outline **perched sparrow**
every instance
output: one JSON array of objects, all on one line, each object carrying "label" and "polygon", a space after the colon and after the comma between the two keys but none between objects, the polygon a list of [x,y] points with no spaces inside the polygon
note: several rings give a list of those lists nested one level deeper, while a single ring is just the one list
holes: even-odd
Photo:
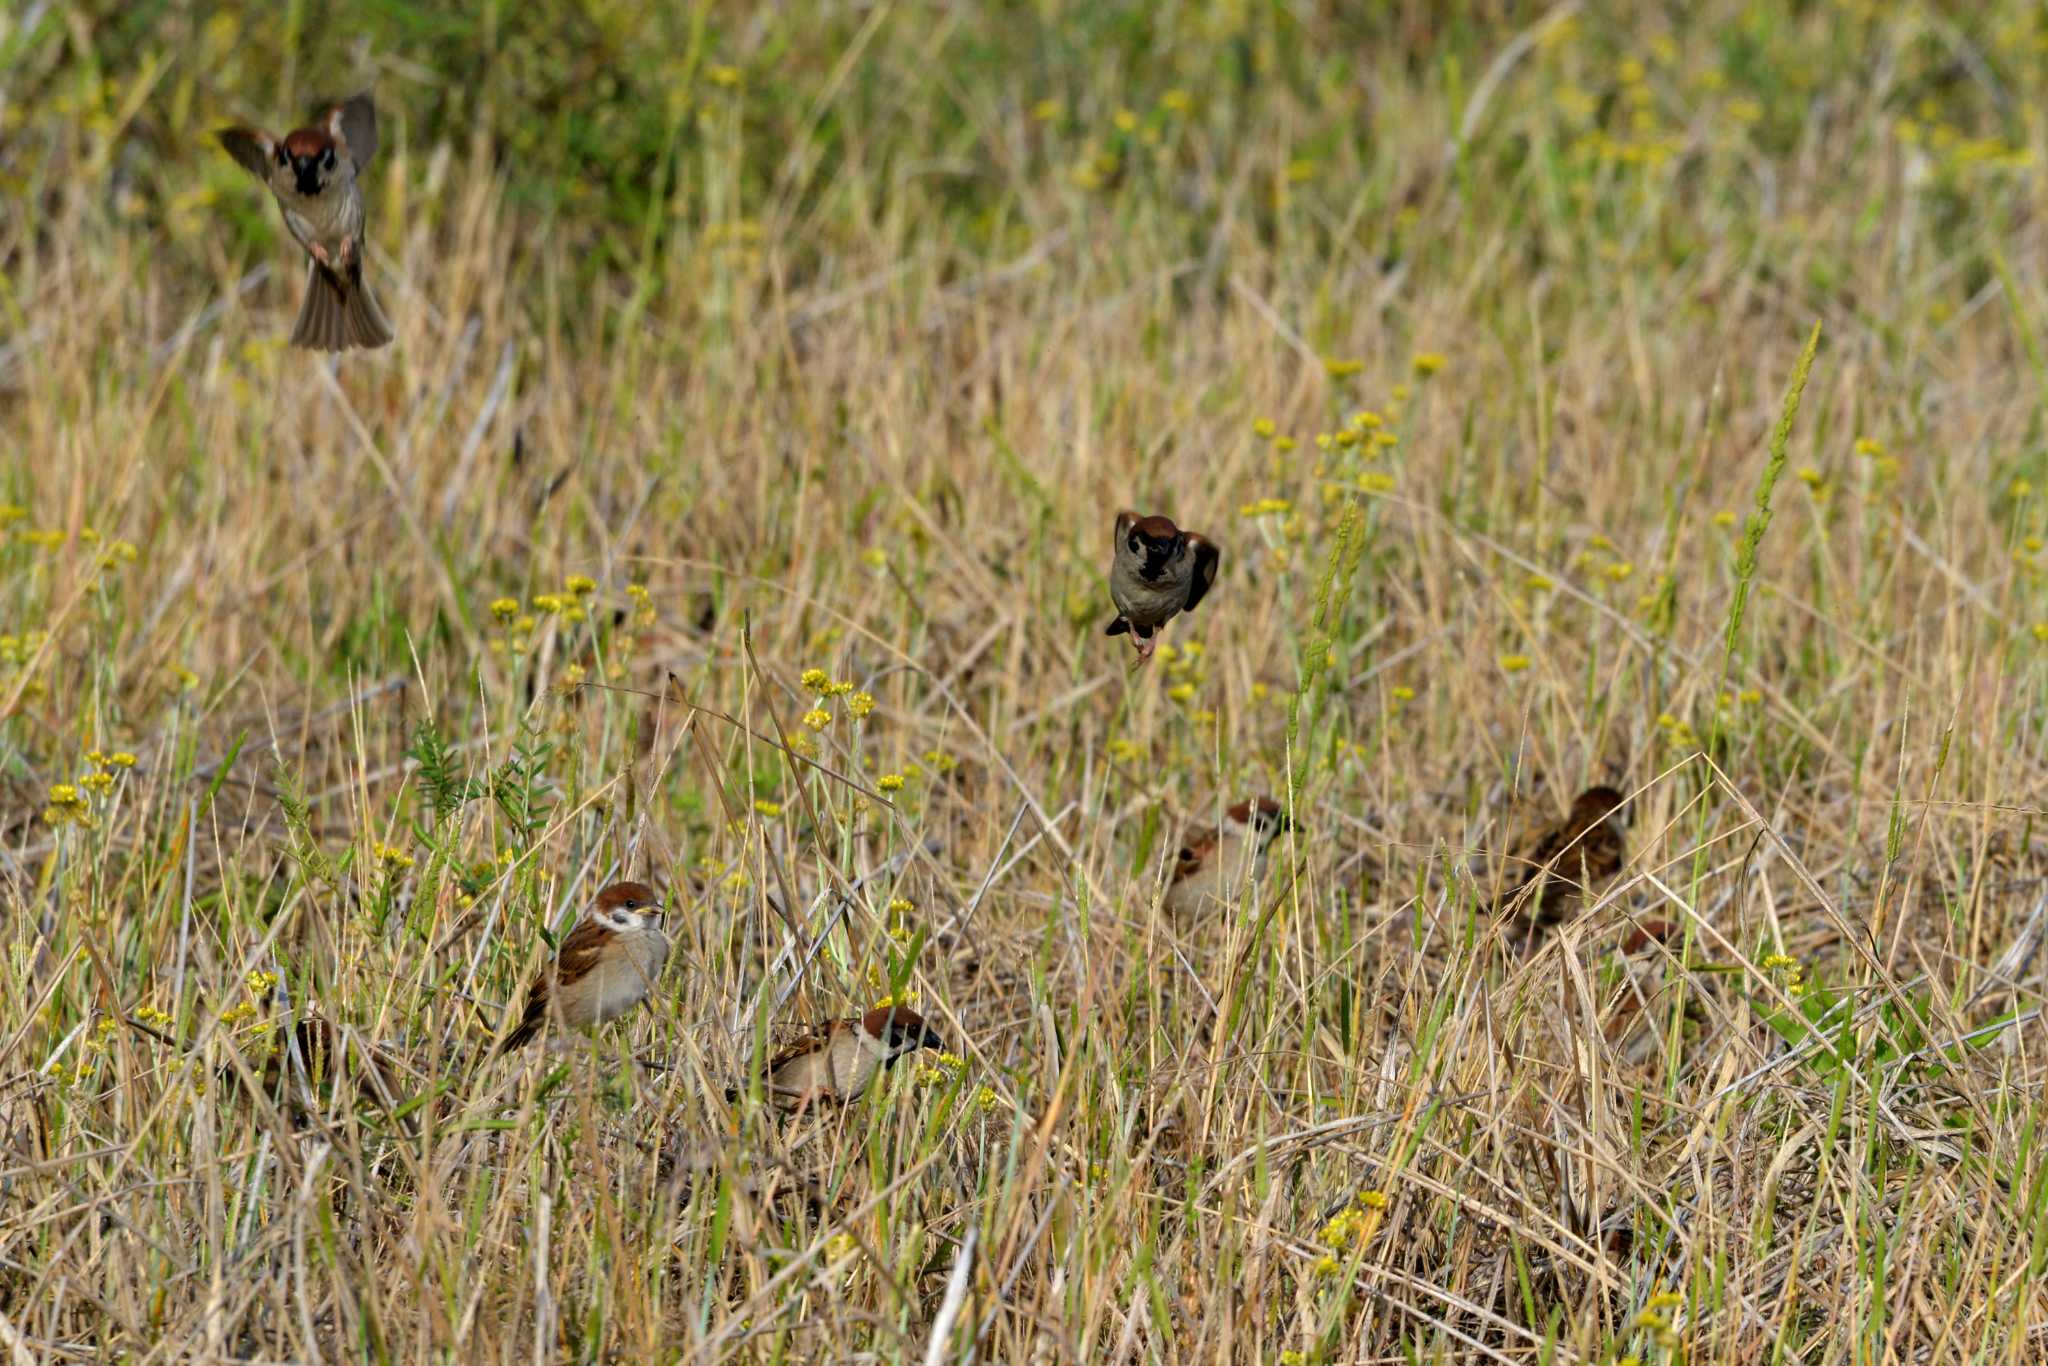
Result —
[{"label": "perched sparrow", "polygon": [[1109,577],[1110,593],[1119,614],[1106,628],[1105,635],[1132,634],[1140,664],[1152,656],[1157,629],[1180,612],[1193,610],[1212,587],[1219,568],[1220,550],[1200,534],[1182,531],[1166,516],[1140,516],[1126,510],[1118,515],[1115,526],[1115,551]]},{"label": "perched sparrow", "polygon": [[1280,804],[1263,797],[1231,806],[1220,829],[1203,826],[1189,830],[1179,851],[1163,904],[1169,913],[1188,916],[1205,909],[1212,911],[1223,905],[1250,880],[1263,880],[1272,843],[1292,826]]},{"label": "perched sparrow", "polygon": [[1514,911],[1528,918],[1528,938],[1563,919],[1583,892],[1619,872],[1625,858],[1625,836],[1620,813],[1624,799],[1617,790],[1601,784],[1579,794],[1565,820],[1533,833],[1513,862],[1515,867],[1528,870],[1524,879],[1496,902],[1496,912]]},{"label": "perched sparrow", "polygon": [[766,1071],[764,1093],[776,1106],[793,1109],[826,1099],[849,1102],[862,1096],[880,1071],[901,1057],[922,1048],[944,1049],[944,1041],[917,1012],[903,1006],[877,1008],[856,1019],[833,1020],[810,1028],[804,1036],[772,1057]]},{"label": "perched sparrow", "polygon": [[324,112],[318,123],[292,131],[280,141],[264,130],[238,127],[221,130],[217,138],[231,156],[266,185],[276,197],[288,229],[310,254],[308,287],[290,342],[322,352],[381,347],[393,340],[393,332],[363,280],[362,259],[365,208],[357,177],[375,153],[377,138],[375,111],[369,94],[360,94]]},{"label": "perched sparrow", "polygon": [[551,1014],[569,1028],[584,1028],[616,1019],[644,999],[664,967],[671,946],[659,923],[662,908],[651,889],[638,882],[620,882],[599,893],[593,914],[579,923],[561,942],[555,963],[538,974],[530,987],[519,1022],[496,1049],[498,1055],[522,1046],[538,1035]]}]

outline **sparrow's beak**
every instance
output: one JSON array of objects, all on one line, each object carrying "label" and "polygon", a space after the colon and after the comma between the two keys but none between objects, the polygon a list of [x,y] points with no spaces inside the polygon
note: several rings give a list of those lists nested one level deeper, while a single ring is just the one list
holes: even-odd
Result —
[{"label": "sparrow's beak", "polygon": [[942,1037],[928,1025],[919,1039],[918,1047],[944,1051],[945,1043]]}]

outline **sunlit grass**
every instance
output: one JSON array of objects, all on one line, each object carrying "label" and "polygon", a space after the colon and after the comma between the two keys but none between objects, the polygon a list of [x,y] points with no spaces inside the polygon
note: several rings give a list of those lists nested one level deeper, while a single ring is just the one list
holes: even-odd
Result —
[{"label": "sunlit grass", "polygon": [[[16,1357],[906,1359],[1032,1360],[1844,1360],[2024,1357],[2043,1319],[2038,804],[2048,602],[2036,193],[2045,35],[2024,5],[1932,21],[1846,0],[1792,15],[1735,4],[1497,21],[1490,7],[695,11],[503,10],[498,25],[397,4],[365,13],[346,55],[300,14],[28,16],[1,30],[0,220],[0,875],[7,903],[0,1067],[0,1334]],[[371,263],[399,342],[333,365],[283,347],[302,276],[273,210],[206,133],[374,85],[390,136],[372,180]],[[601,883],[629,874],[670,892],[677,951],[649,1007],[591,1039],[487,1062],[504,1011]],[[911,1002],[947,1037],[864,1104],[792,1125],[731,1089],[794,1023]],[[1491,914],[1517,835],[1598,782],[1630,794],[1630,866],[1529,955]],[[1111,520],[1122,506],[1166,512],[1224,547],[1221,582],[1140,671],[1103,629]],[[1295,813],[1260,893],[1197,925],[1158,910],[1185,828],[1263,792]]]}]

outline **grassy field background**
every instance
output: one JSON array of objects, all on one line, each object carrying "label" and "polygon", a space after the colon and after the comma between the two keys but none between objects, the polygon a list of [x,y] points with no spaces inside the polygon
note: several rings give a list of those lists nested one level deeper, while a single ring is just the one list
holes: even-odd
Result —
[{"label": "grassy field background", "polygon": [[[1452,4],[911,5],[366,7],[341,30],[315,7],[25,2],[0,15],[0,817],[0,1340],[12,1359],[2025,1362],[2048,1351],[2042,812],[2048,689],[2047,251],[2048,25],[2037,6]],[[304,270],[271,202],[209,134],[374,88],[385,145],[369,176],[372,276],[399,340],[334,363],[284,347]],[[649,1010],[550,1054],[478,1064],[508,1004],[599,884],[629,873],[671,891],[677,952]],[[892,997],[915,1002],[950,1040],[864,1104],[796,1128],[724,1092],[789,1027]],[[1519,836],[1598,781],[1629,793],[1630,863],[1529,953],[1493,909]],[[1121,506],[1168,513],[1223,546],[1222,581],[1146,671],[1103,635],[1111,518]],[[1298,821],[1263,885],[1200,924],[1158,909],[1183,828],[1262,792]],[[780,959],[795,924],[818,949],[798,980]]]}]

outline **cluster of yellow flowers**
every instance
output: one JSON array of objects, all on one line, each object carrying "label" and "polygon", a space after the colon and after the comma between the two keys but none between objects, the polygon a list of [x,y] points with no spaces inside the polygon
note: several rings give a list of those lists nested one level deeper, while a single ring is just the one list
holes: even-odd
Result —
[{"label": "cluster of yellow flowers", "polygon": [[[96,564],[102,570],[112,570],[139,561],[139,548],[123,538],[105,542]],[[71,534],[61,528],[25,528],[16,533],[23,542],[40,549],[55,549],[63,547],[72,539]],[[0,502],[0,528],[27,518],[28,509],[18,504]],[[100,532],[88,525],[80,528],[76,539],[83,546],[99,546],[103,539]]]},{"label": "cluster of yellow flowers", "polygon": [[1683,1305],[1684,1297],[1678,1293],[1666,1291],[1652,1296],[1644,1309],[1633,1321],[1634,1328],[1650,1333],[1657,1346],[1668,1353],[1676,1351],[1682,1343],[1669,1317],[1670,1311]]},{"label": "cluster of yellow flowers", "polygon": [[399,872],[412,868],[415,864],[414,857],[401,848],[373,840],[372,845],[372,857],[386,871]]},{"label": "cluster of yellow flowers", "polygon": [[1700,746],[1700,740],[1694,727],[1689,722],[1665,711],[1657,717],[1657,724],[1664,733],[1667,742],[1679,749],[1687,751],[1697,750]]},{"label": "cluster of yellow flowers", "polygon": [[39,698],[46,694],[47,686],[40,678],[22,679],[22,675],[42,651],[49,638],[47,631],[32,629],[19,634],[0,634],[0,666],[4,666],[5,672],[0,674],[0,694],[8,693],[19,687],[23,697]]},{"label": "cluster of yellow flowers", "polygon": [[1935,122],[1940,113],[1939,106],[1930,101],[1920,107],[1921,118],[1901,117],[1893,125],[1894,136],[1901,145],[1926,150],[1943,168],[1956,172],[1979,169],[1996,172],[2023,172],[2034,164],[2031,149],[2021,144],[2009,143],[1997,136],[1967,137],[1957,128],[1947,122]]},{"label": "cluster of yellow flowers", "polygon": [[[814,705],[800,717],[801,724],[816,732],[821,732],[832,723],[833,715],[824,703],[835,697],[845,697],[844,708],[855,721],[865,720],[876,709],[876,699],[867,691],[858,691],[852,682],[833,678],[825,669],[810,666],[800,676],[800,685],[815,696]],[[800,734],[784,737],[790,748],[799,754],[808,756],[816,752],[808,737]]]},{"label": "cluster of yellow flowers", "polygon": [[[587,600],[597,589],[596,581],[585,575],[568,575],[560,592],[536,594],[532,600],[530,611],[523,610],[518,598],[503,595],[488,604],[489,613],[499,623],[503,634],[489,643],[493,653],[524,652],[528,647],[544,616],[557,618],[567,625],[589,620]],[[627,591],[636,606],[635,620],[652,620],[652,609],[644,588],[635,585]]]},{"label": "cluster of yellow flowers", "polygon": [[1375,1189],[1359,1192],[1343,1209],[1326,1221],[1318,1234],[1318,1241],[1329,1250],[1319,1256],[1311,1268],[1317,1277],[1333,1276],[1342,1269],[1337,1255],[1363,1248],[1372,1239],[1380,1224],[1388,1201],[1384,1193]]},{"label": "cluster of yellow flowers", "polygon": [[1775,951],[1761,960],[1760,967],[1767,973],[1784,973],[1785,985],[1788,994],[1795,997],[1802,995],[1805,989],[1805,983],[1802,966],[1796,958]]},{"label": "cluster of yellow flowers", "polygon": [[967,1063],[964,1058],[951,1052],[940,1052],[932,1062],[920,1064],[916,1073],[916,1081],[923,1086],[948,1084],[966,1072]]},{"label": "cluster of yellow flowers", "polygon": [[96,749],[86,752],[84,759],[90,770],[73,781],[52,784],[48,790],[42,819],[51,826],[77,825],[87,828],[95,827],[98,818],[93,808],[92,799],[109,797],[116,784],[117,774],[133,768],[137,762],[136,756],[128,751],[105,752]]},{"label": "cluster of yellow flowers", "polygon": [[[1110,186],[1124,169],[1126,157],[1134,147],[1156,152],[1166,147],[1175,122],[1193,113],[1195,100],[1188,91],[1176,88],[1163,92],[1152,111],[1143,114],[1129,107],[1119,107],[1109,114],[1109,132],[1084,139],[1067,171],[1070,182],[1083,191],[1094,192]],[[1054,125],[1062,122],[1068,112],[1064,103],[1054,97],[1036,101],[1029,114],[1039,125]]]}]

